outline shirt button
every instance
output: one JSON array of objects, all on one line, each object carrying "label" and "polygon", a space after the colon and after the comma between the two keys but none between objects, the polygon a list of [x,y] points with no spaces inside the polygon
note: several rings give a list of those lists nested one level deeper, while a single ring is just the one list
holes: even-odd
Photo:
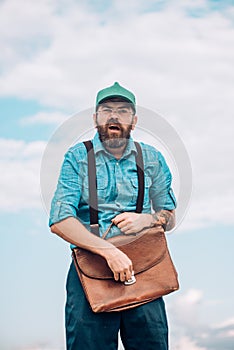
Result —
[{"label": "shirt button", "polygon": [[119,166],[119,163],[117,161],[116,165]]}]

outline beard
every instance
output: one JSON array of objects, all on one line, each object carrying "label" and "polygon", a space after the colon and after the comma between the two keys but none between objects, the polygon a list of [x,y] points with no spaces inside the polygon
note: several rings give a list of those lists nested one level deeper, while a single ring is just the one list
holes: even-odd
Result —
[{"label": "beard", "polygon": [[[99,135],[99,137],[104,146],[104,147],[111,148],[119,148],[125,146],[126,146],[127,142],[130,137],[132,128],[132,124],[127,124],[129,125],[124,126],[115,119],[111,118],[105,125],[101,125],[97,124],[97,128]],[[118,132],[112,132],[111,129],[116,130],[118,130]]]}]

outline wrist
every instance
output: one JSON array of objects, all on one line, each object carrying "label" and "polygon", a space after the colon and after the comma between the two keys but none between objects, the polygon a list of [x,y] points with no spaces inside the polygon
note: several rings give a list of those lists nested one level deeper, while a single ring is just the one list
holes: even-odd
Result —
[{"label": "wrist", "polygon": [[144,214],[145,216],[144,227],[152,228],[154,226],[154,222],[155,220],[152,215],[153,214]]},{"label": "wrist", "polygon": [[106,260],[109,260],[110,259],[118,253],[117,250],[118,250],[113,244],[113,246],[105,248],[100,249],[98,253],[101,256]]},{"label": "wrist", "polygon": [[158,226],[161,225],[164,229],[165,231],[166,223],[167,225],[165,218],[161,216],[157,213],[153,213],[152,215],[151,213],[151,223],[150,227]]},{"label": "wrist", "polygon": [[152,216],[154,220],[153,222],[155,226],[160,225],[161,225],[164,230],[164,231],[169,230],[171,230],[175,225],[175,217],[174,210],[170,211],[171,210],[161,210],[157,212],[152,214]]},{"label": "wrist", "polygon": [[150,227],[155,227],[153,226],[161,225],[160,219],[157,213],[153,213],[152,215],[151,213],[151,222]]}]

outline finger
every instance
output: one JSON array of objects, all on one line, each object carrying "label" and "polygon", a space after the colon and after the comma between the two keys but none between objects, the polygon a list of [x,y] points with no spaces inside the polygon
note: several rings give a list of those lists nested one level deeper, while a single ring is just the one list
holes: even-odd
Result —
[{"label": "finger", "polygon": [[126,280],[126,273],[125,272],[121,272],[119,275],[120,277],[120,281],[123,282]]},{"label": "finger", "polygon": [[135,231],[134,227],[130,224],[128,222],[127,226],[126,224],[123,226],[122,227],[118,225],[118,228],[120,228],[122,232],[126,233],[124,234],[135,233]]},{"label": "finger", "polygon": [[123,229],[123,228],[127,229],[128,227],[128,223],[124,218],[124,220],[120,222],[117,224],[118,228]]},{"label": "finger", "polygon": [[117,226],[120,221],[118,218],[114,218],[113,220],[112,218],[112,222],[115,223],[113,224]]},{"label": "finger", "polygon": [[121,231],[121,233],[122,231],[125,235],[126,233],[129,229],[129,227],[127,226],[125,226],[121,228],[118,226],[118,227]]},{"label": "finger", "polygon": [[132,275],[132,268],[130,271],[130,269],[126,271],[125,274],[125,279],[126,281],[130,279],[131,279]]},{"label": "finger", "polygon": [[122,233],[123,231],[125,235],[126,233],[126,235],[135,233],[135,230],[130,228],[126,229],[124,232],[122,229]]},{"label": "finger", "polygon": [[114,277],[115,281],[119,281],[120,275],[119,273],[114,272]]},{"label": "finger", "polygon": [[133,267],[132,262],[131,262],[127,271],[127,275],[128,279],[130,279],[132,275],[133,269]]},{"label": "finger", "polygon": [[112,220],[115,225],[116,225],[122,221],[125,220],[126,216],[126,215],[125,211],[124,213],[119,214],[114,218]]}]

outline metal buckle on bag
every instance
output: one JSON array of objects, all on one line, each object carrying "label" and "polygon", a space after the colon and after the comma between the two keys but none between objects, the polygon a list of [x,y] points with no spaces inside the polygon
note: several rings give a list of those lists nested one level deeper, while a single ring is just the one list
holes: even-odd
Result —
[{"label": "metal buckle on bag", "polygon": [[132,272],[132,277],[128,280],[124,282],[124,286],[125,284],[126,286],[134,284],[136,281],[136,279],[134,275],[134,272]]}]

